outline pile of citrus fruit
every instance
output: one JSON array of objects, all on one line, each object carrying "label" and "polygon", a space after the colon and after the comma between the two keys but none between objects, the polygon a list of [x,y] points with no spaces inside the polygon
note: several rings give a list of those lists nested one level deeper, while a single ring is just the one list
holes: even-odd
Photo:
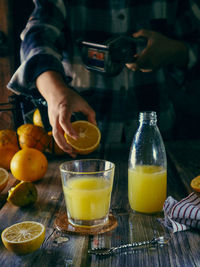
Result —
[{"label": "pile of citrus fruit", "polygon": [[29,205],[35,203],[37,199],[37,191],[36,186],[32,183],[44,177],[47,170],[48,164],[47,158],[44,153],[49,143],[50,138],[47,132],[45,132],[44,128],[33,124],[23,124],[16,131],[8,129],[0,130],[0,192],[4,190],[4,189],[8,183],[9,177],[9,170],[15,178],[20,181],[16,186],[11,188],[8,193],[7,201],[17,206],[21,207]]}]

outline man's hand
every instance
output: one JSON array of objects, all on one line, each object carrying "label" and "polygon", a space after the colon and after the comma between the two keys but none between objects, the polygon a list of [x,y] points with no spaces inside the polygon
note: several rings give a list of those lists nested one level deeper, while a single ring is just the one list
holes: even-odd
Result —
[{"label": "man's hand", "polygon": [[145,49],[139,54],[133,55],[137,60],[133,63],[127,63],[126,66],[130,69],[134,71],[139,70],[143,72],[150,72],[169,65],[172,64],[178,67],[184,67],[187,65],[188,57],[188,50],[184,43],[179,41],[173,40],[159,33],[148,30],[142,29],[132,35],[136,38],[142,37],[147,38],[147,45]]},{"label": "man's hand", "polygon": [[66,133],[75,139],[78,137],[71,124],[71,117],[74,112],[82,112],[87,118],[90,123],[96,124],[95,113],[94,111],[82,97],[73,90],[68,87],[65,83],[61,75],[53,71],[48,71],[41,74],[37,79],[36,84],[38,89],[43,96],[46,100],[48,105],[48,114],[50,123],[52,127],[52,132],[56,142],[59,146],[62,149],[73,157],[77,156],[76,155],[71,146],[67,144],[64,135]]}]

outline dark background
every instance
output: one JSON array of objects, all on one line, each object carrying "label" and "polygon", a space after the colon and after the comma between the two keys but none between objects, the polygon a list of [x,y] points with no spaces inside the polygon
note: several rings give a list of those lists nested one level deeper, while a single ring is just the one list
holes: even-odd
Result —
[{"label": "dark background", "polygon": [[[189,78],[186,87],[185,91],[178,90],[172,92],[172,97],[175,109],[176,115],[176,125],[174,131],[174,139],[200,139],[200,110],[199,106],[200,100],[200,74],[199,76],[200,63],[198,63],[199,67],[195,66],[194,70],[187,74]],[[34,5],[32,0],[12,0],[13,7],[12,9],[13,17],[14,49],[15,53],[14,58],[14,64],[16,70],[20,64],[20,45],[21,41],[20,38],[20,34],[25,27],[28,19],[34,9]],[[193,85],[193,80],[196,81]]]},{"label": "dark background", "polygon": [[13,29],[15,41],[14,48],[15,46],[15,67],[16,69],[18,65],[19,66],[20,61],[19,60],[20,42],[21,44],[20,35],[20,34],[25,27],[28,19],[34,8],[34,4],[33,4],[32,0],[22,0],[18,1],[14,0],[13,3]]}]

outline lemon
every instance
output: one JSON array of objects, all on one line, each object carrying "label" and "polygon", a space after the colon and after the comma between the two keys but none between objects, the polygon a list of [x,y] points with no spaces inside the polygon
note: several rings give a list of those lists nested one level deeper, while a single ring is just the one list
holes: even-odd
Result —
[{"label": "lemon", "polygon": [[0,168],[0,192],[5,188],[8,182],[9,176],[7,170],[3,168]]},{"label": "lemon", "polygon": [[16,186],[11,188],[8,195],[7,201],[17,206],[19,206],[21,207],[29,205],[35,203],[37,199],[37,191],[36,187],[33,183],[29,182],[25,182],[23,181],[19,183]]},{"label": "lemon", "polygon": [[27,254],[32,252],[38,249],[42,244],[45,238],[45,226],[42,224],[38,222],[32,221],[25,221],[23,222],[17,223],[10,226],[3,230],[2,234],[1,235],[2,241],[4,245],[8,250],[18,254]]},{"label": "lemon", "polygon": [[39,109],[35,109],[34,113],[33,114],[33,124],[37,126],[44,127],[41,116]]},{"label": "lemon", "polygon": [[74,150],[77,154],[81,154],[85,155],[90,153],[96,150],[99,145],[101,138],[101,133],[98,127],[95,125],[87,121],[81,120],[79,121],[72,122],[72,126],[75,131],[76,131],[78,135],[78,139],[74,139],[65,133],[64,135],[67,142]]}]

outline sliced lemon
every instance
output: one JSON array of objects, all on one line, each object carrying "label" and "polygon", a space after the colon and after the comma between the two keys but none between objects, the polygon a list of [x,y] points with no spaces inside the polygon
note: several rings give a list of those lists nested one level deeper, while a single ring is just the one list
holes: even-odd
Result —
[{"label": "sliced lemon", "polygon": [[65,132],[65,135],[64,135],[68,144],[70,144],[74,149],[76,153],[81,154],[88,154],[96,150],[100,142],[101,138],[101,134],[99,128],[95,125],[87,121],[81,120],[80,121],[76,121],[72,123],[72,125],[73,129],[77,132],[78,136],[78,139],[76,140],[72,138],[68,135]]},{"label": "sliced lemon", "polygon": [[33,183],[29,182],[25,182],[23,181],[19,183],[16,186],[11,188],[8,195],[7,201],[17,206],[19,206],[21,207],[29,205],[35,203],[37,199],[37,191],[36,187]]},{"label": "sliced lemon", "polygon": [[32,252],[36,250],[41,246],[44,241],[45,237],[45,226],[42,224],[38,222],[32,221],[25,221],[23,222],[17,223],[10,226],[3,230],[2,234],[1,235],[2,241],[4,245],[8,250],[18,254],[27,254]]},{"label": "sliced lemon", "polygon": [[7,170],[3,168],[0,168],[0,192],[5,188],[8,182],[9,176]]}]

